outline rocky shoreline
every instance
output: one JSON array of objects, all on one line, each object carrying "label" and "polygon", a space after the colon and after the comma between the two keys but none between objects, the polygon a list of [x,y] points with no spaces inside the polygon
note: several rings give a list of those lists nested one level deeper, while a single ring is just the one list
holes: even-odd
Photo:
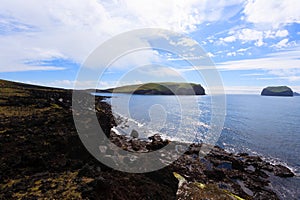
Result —
[{"label": "rocky shoreline", "polygon": [[[295,176],[288,168],[280,165],[273,165],[264,161],[259,157],[246,154],[231,154],[218,147],[213,147],[209,154],[200,157],[203,144],[190,144],[177,160],[164,168],[153,172],[136,174],[117,171],[99,162],[85,149],[77,133],[72,116],[72,91],[60,89],[35,86],[0,80],[1,91],[0,102],[0,154],[1,158],[0,171],[0,199],[192,199],[278,199],[277,194],[272,190],[268,177],[275,175],[283,178]],[[96,113],[102,128],[111,141],[124,150],[130,152],[141,152],[146,153],[161,149],[162,153],[161,158],[162,162],[168,162],[174,152],[163,152],[163,148],[167,145],[182,145],[178,142],[164,140],[158,135],[151,136],[148,141],[143,141],[133,137],[118,135],[111,131],[112,127],[116,125],[109,105],[101,101],[102,97],[96,97]]]}]

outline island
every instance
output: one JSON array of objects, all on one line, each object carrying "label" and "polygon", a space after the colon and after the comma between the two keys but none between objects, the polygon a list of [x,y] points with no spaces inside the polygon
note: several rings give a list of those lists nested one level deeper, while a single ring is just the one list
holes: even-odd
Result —
[{"label": "island", "polygon": [[265,88],[264,88],[261,93],[262,96],[293,96],[294,94],[291,88],[290,88],[286,86],[270,86]]},{"label": "island", "polygon": [[148,83],[132,85],[128,85],[104,90],[97,90],[97,92],[114,93],[128,93],[132,94],[149,95],[205,95],[205,89],[199,84],[191,83],[187,83],[165,82],[159,82],[157,83]]}]

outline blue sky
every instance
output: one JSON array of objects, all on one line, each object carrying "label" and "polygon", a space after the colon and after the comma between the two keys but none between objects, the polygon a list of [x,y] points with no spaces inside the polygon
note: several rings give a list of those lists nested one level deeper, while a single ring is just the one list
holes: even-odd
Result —
[{"label": "blue sky", "polygon": [[[226,93],[259,93],[262,88],[268,85],[289,85],[296,91],[300,92],[300,2],[296,0],[273,1],[269,0],[256,0],[242,1],[238,0],[182,1],[167,0],[163,1],[146,1],[136,0],[120,1],[72,0],[60,1],[56,0],[48,1],[28,0],[25,5],[22,0],[1,1],[0,14],[0,78],[11,80],[59,87],[72,88],[81,65],[89,56],[91,52],[105,41],[118,34],[135,29],[144,28],[163,28],[183,34],[197,41],[214,62],[221,75]],[[116,63],[117,66],[109,70],[98,85],[103,88],[114,86],[123,74],[135,67],[147,63],[156,63],[165,57],[164,52],[153,51],[151,52],[142,52],[130,56]],[[201,79],[197,80],[192,71],[182,70],[177,72],[190,81],[203,83]],[[80,86],[88,88],[96,86],[93,81],[86,80]],[[185,65],[179,60],[173,59],[170,63],[176,66]],[[132,80],[132,84],[142,81],[137,78]],[[161,74],[173,73],[165,69]]]}]

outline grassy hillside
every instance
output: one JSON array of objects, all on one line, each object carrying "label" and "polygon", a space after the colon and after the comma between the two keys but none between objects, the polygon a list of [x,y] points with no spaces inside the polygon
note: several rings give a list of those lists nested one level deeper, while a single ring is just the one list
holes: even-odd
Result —
[{"label": "grassy hillside", "polygon": [[272,92],[276,93],[277,92],[281,92],[290,91],[291,89],[289,87],[285,86],[269,86],[271,87],[267,87],[266,89]]},{"label": "grassy hillside", "polygon": [[261,95],[266,96],[293,96],[293,92],[290,87],[284,86],[270,86],[265,88],[264,88],[261,93]]},{"label": "grassy hillside", "polygon": [[148,94],[155,95],[175,95],[173,94],[180,95],[204,95],[205,91],[203,87],[199,84],[191,83],[185,83],[165,82],[162,82],[158,83],[150,83],[142,84],[130,85],[113,88],[112,88],[105,90],[105,91],[117,93],[126,93],[141,94],[150,95]]},{"label": "grassy hillside", "polygon": [[[71,104],[72,91],[68,90],[39,86],[13,82],[4,80],[0,80],[0,164],[0,199],[90,199],[83,196],[84,190],[87,184],[85,178],[80,175],[80,171],[84,168],[85,163],[90,162],[97,163],[87,151],[79,138],[74,125],[72,114]],[[107,124],[102,126],[110,130],[110,121],[105,119],[110,116],[108,104],[104,109],[105,104],[101,104],[101,122]],[[95,179],[87,179],[91,182]],[[96,101],[100,104],[100,100]]]}]

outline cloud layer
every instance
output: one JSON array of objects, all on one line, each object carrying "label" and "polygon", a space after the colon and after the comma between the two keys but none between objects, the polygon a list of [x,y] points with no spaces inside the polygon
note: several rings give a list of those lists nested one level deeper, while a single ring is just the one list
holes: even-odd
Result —
[{"label": "cloud layer", "polygon": [[[300,15],[299,8],[300,4],[298,0],[273,1],[267,0],[204,0],[176,1],[172,0],[158,1],[126,0],[87,0],[83,1],[79,0],[49,1],[29,0],[25,2],[18,0],[5,0],[1,2],[0,11],[0,73],[35,71],[57,71],[57,73],[71,69],[75,72],[93,50],[103,42],[118,34],[131,30],[141,28],[161,28],[183,33],[198,41],[206,50],[210,58],[214,59],[219,69],[225,71],[259,70],[266,75],[256,79],[261,80],[282,79],[300,84],[299,60]],[[162,62],[162,52],[154,50],[137,52],[120,59],[114,65],[114,70],[121,71],[127,67],[153,63]],[[55,85],[72,85],[73,81],[68,77],[61,80],[52,80]],[[165,60],[181,65],[182,58],[170,55]],[[188,47],[191,42],[187,39],[180,41],[169,41]],[[184,55],[184,58],[197,60],[201,58],[190,55]],[[182,69],[181,74],[190,71],[190,69]],[[145,46],[151,47],[151,43],[145,43]],[[164,70],[161,74],[167,74]],[[91,84],[86,81],[85,85]]]},{"label": "cloud layer", "polygon": [[40,69],[51,70],[61,69],[54,66],[26,66],[26,61],[31,60],[54,60],[64,58],[80,63],[88,56],[91,51],[104,41],[112,36],[132,29],[150,27],[169,29],[175,31],[188,33],[196,30],[197,26],[205,21],[211,21],[226,20],[223,15],[225,7],[234,5],[240,1],[223,1],[220,3],[193,0],[185,2],[175,1],[170,0],[164,1],[141,1],[137,0],[121,1],[103,1],[89,0],[81,1],[77,0],[53,1],[48,1],[28,0],[26,3],[16,0],[7,1],[1,2],[0,13],[0,27],[4,27],[0,32],[0,41],[1,45],[0,50],[1,55],[0,64],[0,72],[15,71],[40,70]]}]

